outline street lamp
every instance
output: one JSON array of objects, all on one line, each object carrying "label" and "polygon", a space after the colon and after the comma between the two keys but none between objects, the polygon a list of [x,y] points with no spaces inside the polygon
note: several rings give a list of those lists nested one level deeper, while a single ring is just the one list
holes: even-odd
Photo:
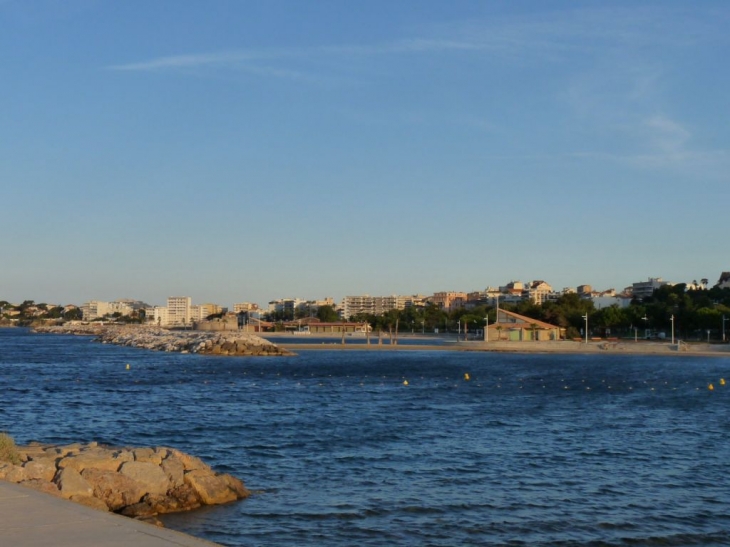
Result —
[{"label": "street lamp", "polygon": [[671,318],[671,329],[672,329],[671,333],[672,341],[672,345],[674,345],[674,328],[675,324],[674,323],[675,319],[673,314],[672,313],[670,320]]},{"label": "street lamp", "polygon": [[724,314],[723,313],[722,320],[722,341],[724,342],[726,341],[725,326],[726,318]]},{"label": "street lamp", "polygon": [[645,314],[643,318],[642,316],[642,319],[645,323],[645,338],[646,336],[646,332],[648,329],[648,318]]},{"label": "street lamp", "polygon": [[485,342],[488,342],[488,316],[485,316]]},{"label": "street lamp", "polygon": [[585,319],[586,326],[585,327],[585,343],[588,344],[588,313],[587,313],[581,318]]}]

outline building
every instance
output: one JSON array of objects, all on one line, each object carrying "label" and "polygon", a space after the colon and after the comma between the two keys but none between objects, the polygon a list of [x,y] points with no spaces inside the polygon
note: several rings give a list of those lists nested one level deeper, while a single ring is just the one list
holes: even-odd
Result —
[{"label": "building", "polygon": [[169,324],[168,307],[155,306],[146,310],[146,317],[148,322],[158,326],[166,326]]},{"label": "building", "polygon": [[542,341],[559,340],[564,337],[564,330],[560,327],[499,308],[497,311],[497,319],[495,323],[489,324],[485,338],[488,341]]},{"label": "building", "polygon": [[721,289],[726,288],[730,288],[730,272],[722,272],[720,278],[715,286]]},{"label": "building", "polygon": [[401,310],[405,308],[409,302],[413,303],[413,297],[395,296],[375,296],[363,295],[361,296],[346,296],[342,301],[340,305],[341,316],[347,319],[361,314],[370,315],[382,315],[392,310]]},{"label": "building", "polygon": [[307,326],[308,330],[311,334],[334,334],[355,333],[363,335],[371,331],[371,329],[368,323],[350,322],[309,322]]},{"label": "building", "polygon": [[658,278],[650,278],[645,282],[637,282],[632,284],[631,291],[634,298],[638,300],[642,300],[653,295],[654,290],[666,285],[670,285],[670,283],[665,281],[660,277]]},{"label": "building", "polygon": [[225,313],[227,310],[219,305],[211,303],[207,303],[205,304],[190,306],[190,320],[196,322],[205,320],[210,316]]},{"label": "building", "polygon": [[463,292],[445,291],[435,293],[430,299],[431,303],[443,310],[449,312],[455,309],[465,308],[467,301],[467,293]]},{"label": "building", "polygon": [[540,305],[545,302],[553,291],[552,287],[544,281],[540,280],[534,280],[523,289],[522,294],[523,299],[530,300],[535,304]]},{"label": "building", "polygon": [[233,309],[234,313],[259,311],[259,307],[258,304],[246,302],[238,303],[234,304]]},{"label": "building", "polygon": [[591,285],[584,284],[577,287],[577,291],[573,291],[573,292],[577,292],[578,295],[582,297],[587,298],[593,293],[593,290]]},{"label": "building", "polygon": [[617,306],[620,308],[625,308],[629,306],[632,298],[632,296],[625,293],[617,294],[614,288],[603,291],[593,291],[587,296],[593,303],[596,310],[613,306]]},{"label": "building", "polygon": [[81,306],[83,321],[91,321],[116,314],[123,316],[131,315],[135,311],[149,307],[144,302],[128,299],[124,299],[116,301],[108,302],[93,300],[85,303]]},{"label": "building", "polygon": [[167,298],[167,326],[184,326],[191,323],[191,297],[181,296],[176,296]]},{"label": "building", "polygon": [[306,301],[297,298],[293,299],[289,298],[281,299],[268,302],[268,312],[282,314],[284,318],[294,318],[296,310],[300,308]]}]

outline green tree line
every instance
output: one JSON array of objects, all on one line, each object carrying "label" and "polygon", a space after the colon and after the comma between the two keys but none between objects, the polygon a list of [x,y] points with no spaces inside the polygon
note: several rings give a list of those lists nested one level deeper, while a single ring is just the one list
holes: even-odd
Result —
[{"label": "green tree line", "polygon": [[[647,331],[669,333],[674,319],[675,337],[683,339],[706,339],[708,329],[712,340],[722,339],[724,323],[730,332],[730,288],[688,289],[684,283],[672,286],[665,286],[655,290],[652,296],[641,301],[632,301],[628,307],[621,308],[617,305],[597,309],[591,300],[585,299],[574,293],[564,295],[555,300],[538,305],[531,301],[500,305],[501,308],[564,328],[568,338],[580,336],[585,330],[585,316],[588,315],[588,328],[590,336],[633,336],[644,337]],[[450,332],[483,329],[488,318],[490,325],[496,320],[496,310],[493,306],[482,305],[467,309],[457,309],[447,312],[432,304],[428,304],[424,307],[409,307],[402,310],[392,310],[382,315],[360,314],[347,318],[352,321],[369,323],[374,331],[394,329],[397,322],[399,331],[419,333]]]}]

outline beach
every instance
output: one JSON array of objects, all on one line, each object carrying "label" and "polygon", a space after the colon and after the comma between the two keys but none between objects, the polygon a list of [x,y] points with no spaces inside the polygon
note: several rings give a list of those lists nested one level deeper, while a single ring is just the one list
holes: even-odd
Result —
[{"label": "beach", "polygon": [[343,344],[341,336],[331,336],[327,342],[277,342],[277,336],[266,335],[266,337],[284,349],[294,352],[314,350],[401,351],[461,351],[486,352],[572,354],[610,354],[647,355],[699,356],[730,357],[730,344],[687,343],[683,342],[672,343],[668,341],[600,340],[580,341],[569,340],[551,341],[502,341],[488,342],[471,340],[467,341],[450,341],[446,343],[434,343],[433,337],[408,335],[400,338],[401,343],[393,344],[386,338],[380,345],[377,338],[371,338],[369,345],[361,339],[355,341],[351,338],[346,338]]}]

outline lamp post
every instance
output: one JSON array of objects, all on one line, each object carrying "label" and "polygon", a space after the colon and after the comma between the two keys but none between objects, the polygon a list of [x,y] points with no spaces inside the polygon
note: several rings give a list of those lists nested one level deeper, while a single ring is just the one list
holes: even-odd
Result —
[{"label": "lamp post", "polygon": [[[645,334],[648,329],[648,318],[645,314],[643,318],[642,316],[642,319],[645,323]],[[646,333],[645,336],[646,338]]]},{"label": "lamp post", "polygon": [[638,327],[634,326],[633,328],[635,331],[635,343],[638,342]]},{"label": "lamp post", "polygon": [[722,341],[724,342],[726,341],[725,326],[726,318],[724,314],[723,313],[722,320]]},{"label": "lamp post", "polygon": [[585,325],[586,323],[585,330],[585,343],[588,344],[588,313],[587,313],[581,318],[585,319]]},{"label": "lamp post", "polygon": [[460,325],[461,321],[459,320],[457,320],[457,341],[460,340],[460,333],[461,335]]},{"label": "lamp post", "polygon": [[488,336],[488,316],[485,316],[485,342],[487,342],[489,341]]},{"label": "lamp post", "polygon": [[675,322],[674,324],[675,319],[673,314],[672,314],[670,320],[671,318],[671,329],[672,345],[674,345],[674,330]]}]

